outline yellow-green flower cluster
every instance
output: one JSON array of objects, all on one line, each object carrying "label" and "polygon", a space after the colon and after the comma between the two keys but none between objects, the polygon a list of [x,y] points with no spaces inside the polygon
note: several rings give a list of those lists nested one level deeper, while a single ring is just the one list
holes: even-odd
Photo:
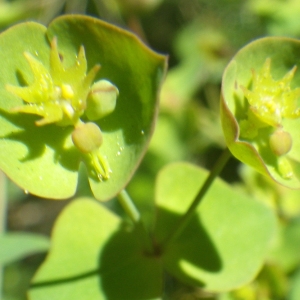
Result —
[{"label": "yellow-green flower cluster", "polygon": [[293,141],[289,132],[285,131],[283,123],[284,119],[295,119],[300,117],[300,109],[298,102],[300,95],[300,88],[291,89],[291,82],[297,69],[294,66],[282,79],[274,80],[270,72],[271,64],[271,59],[267,58],[262,68],[259,73],[252,71],[252,81],[251,88],[241,87],[249,106],[247,113],[247,118],[240,121],[240,137],[247,140],[252,140],[256,138],[260,129],[267,128],[271,128],[268,144],[272,152],[279,158],[278,163],[278,169],[280,174],[285,178],[290,178],[293,174],[292,169],[288,162],[284,157],[292,148]]},{"label": "yellow-green flower cluster", "polygon": [[38,60],[34,56],[27,52],[24,55],[30,66],[35,80],[29,85],[24,87],[7,85],[7,90],[19,97],[26,103],[23,105],[13,108],[13,112],[35,114],[43,117],[34,123],[38,126],[50,124],[55,124],[59,126],[73,126],[74,130],[72,134],[72,139],[74,144],[81,153],[89,158],[99,179],[108,179],[111,171],[108,163],[100,151],[103,140],[102,132],[96,124],[91,122],[85,123],[80,119],[84,115],[91,121],[97,120],[113,112],[115,108],[118,94],[118,90],[113,84],[106,80],[101,80],[94,83],[95,77],[101,66],[96,64],[87,74],[87,61],[85,55],[84,47],[81,46],[73,66],[66,68],[57,48],[57,41],[55,37],[51,43],[49,70]]}]

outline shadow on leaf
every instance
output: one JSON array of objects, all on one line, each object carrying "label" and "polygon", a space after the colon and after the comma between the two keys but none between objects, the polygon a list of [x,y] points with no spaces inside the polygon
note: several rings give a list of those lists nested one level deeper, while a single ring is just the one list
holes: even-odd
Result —
[{"label": "shadow on leaf", "polygon": [[104,248],[99,259],[100,269],[100,283],[107,299],[111,300],[124,299],[138,300],[145,299],[151,299],[159,297],[162,293],[163,281],[163,267],[160,255],[149,255],[147,251],[149,247],[141,223],[134,228],[124,228],[114,234]]},{"label": "shadow on leaf", "polygon": [[[82,280],[90,280],[94,282],[95,276],[98,277],[98,281],[99,287],[94,289],[99,290],[99,298],[101,294],[103,299],[116,300],[130,299],[131,300],[152,299],[160,297],[163,293],[165,286],[164,280],[166,276],[166,272],[180,279],[183,276],[178,276],[179,260],[186,260],[198,267],[210,272],[217,272],[222,268],[222,264],[215,248],[197,217],[194,217],[180,237],[166,249],[166,253],[161,253],[158,247],[152,247],[153,242],[146,236],[142,224],[138,224],[134,227],[123,224],[116,232],[112,234],[108,241],[101,247],[101,251],[98,258],[99,267],[93,270],[78,274],[65,278],[33,283],[30,289],[42,288],[51,289],[51,294],[56,294],[63,290],[65,294]],[[165,225],[165,231],[180,218],[178,214],[159,208],[158,215],[165,220],[159,226]],[[205,286],[205,282],[201,282],[200,277],[196,282],[199,287]],[[175,265],[175,271],[169,268],[169,265]],[[82,259],[79,257],[74,260],[75,265],[77,259]],[[89,252],[89,247],[85,249]]]},{"label": "shadow on leaf", "polygon": [[[216,273],[222,270],[222,262],[218,252],[205,229],[201,223],[201,220],[196,214],[190,221],[179,237],[167,246],[163,255],[163,259],[165,263],[165,267],[173,276],[190,277],[180,269],[180,263],[184,261],[188,262],[197,268],[207,272]],[[163,240],[179,221],[181,215],[159,207],[157,214],[157,222],[155,231],[158,236],[159,240]],[[201,282],[201,277],[196,279],[198,286],[205,286],[205,282]]]},{"label": "shadow on leaf", "polygon": [[47,145],[55,151],[54,163],[60,163],[61,165],[69,170],[74,171],[78,170],[80,155],[75,147],[66,148],[65,145],[66,141],[70,136],[73,129],[70,127],[61,127],[54,125],[41,126],[41,127],[35,125],[34,122],[39,118],[35,116],[17,113],[9,113],[1,109],[0,110],[0,115],[11,123],[20,128],[22,130],[15,131],[1,137],[3,139],[19,142],[26,145],[28,152],[26,156],[20,159],[23,162],[36,159],[44,155]]}]

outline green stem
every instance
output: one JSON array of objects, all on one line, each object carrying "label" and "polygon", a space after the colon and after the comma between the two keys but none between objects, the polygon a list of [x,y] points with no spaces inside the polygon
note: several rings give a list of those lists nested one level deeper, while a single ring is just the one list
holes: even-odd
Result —
[{"label": "green stem", "polygon": [[166,239],[162,242],[161,247],[162,250],[166,248],[166,246],[176,239],[182,232],[190,220],[194,215],[196,209],[204,197],[206,193],[216,178],[221,172],[231,156],[231,152],[226,148],[222,154],[216,162],[213,168],[202,186],[199,191],[192,203],[186,212],[181,218]]},{"label": "green stem", "polygon": [[125,211],[126,213],[134,223],[138,223],[140,220],[140,214],[133,202],[133,201],[125,189],[119,193],[117,197],[119,201],[119,202]]},{"label": "green stem", "polygon": [[143,240],[144,247],[145,253],[151,253],[151,254],[155,252],[153,245],[152,240],[143,222],[142,221],[140,214],[135,205],[133,201],[125,189],[119,193],[117,197],[119,201],[119,202],[127,214],[133,222],[137,231],[139,231],[140,235],[140,236]]}]

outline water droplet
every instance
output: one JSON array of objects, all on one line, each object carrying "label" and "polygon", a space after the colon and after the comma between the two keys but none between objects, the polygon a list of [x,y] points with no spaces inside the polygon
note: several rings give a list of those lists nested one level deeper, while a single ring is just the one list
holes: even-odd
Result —
[{"label": "water droplet", "polygon": [[43,177],[41,176],[38,177],[40,178],[38,179],[43,180]]},{"label": "water droplet", "polygon": [[119,150],[117,153],[117,156],[120,156],[121,154],[121,152]]},{"label": "water droplet", "polygon": [[144,135],[145,134],[144,130],[141,130],[141,135]]},{"label": "water droplet", "polygon": [[35,55],[38,56],[39,56],[38,52],[36,51],[35,50]]},{"label": "water droplet", "polygon": [[24,190],[24,192],[27,196],[29,193],[29,191],[28,190]]}]

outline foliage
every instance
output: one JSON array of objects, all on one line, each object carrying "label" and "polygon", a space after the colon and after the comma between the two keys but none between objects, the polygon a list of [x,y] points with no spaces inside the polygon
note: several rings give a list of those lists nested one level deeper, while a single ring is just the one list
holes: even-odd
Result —
[{"label": "foliage", "polygon": [[[254,167],[260,172],[267,175],[269,173],[275,180],[289,187],[300,187],[297,172],[299,162],[297,146],[297,124],[299,117],[299,109],[298,100],[300,89],[290,87],[297,80],[296,65],[292,70],[290,64],[297,63],[297,56],[293,57],[293,53],[296,53],[300,43],[296,40],[279,38],[265,38],[250,44],[241,50],[230,63],[224,73],[223,81],[221,115],[226,141],[233,154],[244,162]],[[253,74],[251,79],[251,68]]]},{"label": "foliage", "polygon": [[[294,300],[299,298],[300,243],[299,164],[298,126],[299,118],[299,25],[296,16],[300,6],[294,1],[281,2],[224,0],[220,3],[206,0],[137,0],[71,0],[57,1],[16,0],[0,2],[0,56],[2,64],[0,75],[0,168],[10,179],[0,179],[0,194],[0,231],[7,210],[7,230],[0,235],[0,262],[4,265],[3,300],[42,299],[131,299],[139,299]],[[170,56],[157,54],[145,43]],[[167,59],[170,67],[166,73]],[[287,37],[272,37],[279,34]]]},{"label": "foliage", "polygon": [[[155,93],[163,74],[164,62],[163,57],[153,53],[145,48],[131,35],[124,33],[124,38],[118,38],[120,32],[106,24],[86,17],[61,17],[53,21],[47,29],[39,24],[31,23],[21,24],[3,33],[1,41],[7,50],[3,50],[1,54],[5,63],[2,70],[1,105],[2,168],[12,179],[24,189],[38,196],[50,198],[66,198],[72,196],[75,192],[77,181],[77,173],[80,161],[86,162],[92,189],[97,199],[106,200],[112,197],[126,185],[144,151],[152,130],[157,98]],[[94,120],[90,115],[90,108],[86,98],[97,71],[98,67],[93,69],[85,77],[86,67],[85,56],[83,51],[85,51],[90,65],[102,64],[100,78],[112,81],[120,89],[119,104],[113,113],[94,122],[102,129],[103,141],[101,149],[96,146],[94,151],[85,151],[75,142],[79,151],[74,148],[71,138],[75,139],[69,124],[79,128],[82,123],[79,118],[84,112],[86,107],[88,118]],[[49,45],[54,37],[61,46],[59,54],[63,57],[63,64],[74,66],[67,69],[54,59],[59,60],[55,42]],[[44,118],[37,121],[30,116],[19,117],[20,112],[39,115]],[[85,42],[81,37],[83,31],[91,31]],[[75,93],[72,105],[67,101],[70,92]],[[81,47],[77,63],[74,59],[82,42],[85,50]],[[106,44],[101,53],[98,49],[97,44]],[[32,86],[17,89],[13,86],[21,86],[25,83]],[[41,101],[44,93],[50,94],[49,99]],[[4,59],[9,53],[14,59],[10,61]],[[110,180],[101,180],[102,177],[107,178],[111,169]],[[30,104],[22,106],[23,98]],[[61,100],[55,100],[59,97],[54,93],[61,93]],[[58,125],[40,126],[50,123],[57,123]],[[44,65],[48,67],[50,62],[50,75]],[[33,44],[28,44],[27,39],[33,40]],[[133,75],[126,77],[122,76],[123,73]],[[131,85],[140,87],[132,90]],[[148,103],[147,107],[142,106],[143,102]],[[149,82],[149,77],[153,78],[153,83]],[[23,56],[24,51],[29,64]],[[13,47],[17,40],[18,47]],[[45,78],[49,78],[48,82],[44,83]],[[57,86],[62,91],[56,92]],[[32,73],[36,78],[33,82]],[[17,111],[12,115],[11,110]],[[77,91],[73,86],[77,84]],[[64,27],[70,28],[67,32]]]}]

